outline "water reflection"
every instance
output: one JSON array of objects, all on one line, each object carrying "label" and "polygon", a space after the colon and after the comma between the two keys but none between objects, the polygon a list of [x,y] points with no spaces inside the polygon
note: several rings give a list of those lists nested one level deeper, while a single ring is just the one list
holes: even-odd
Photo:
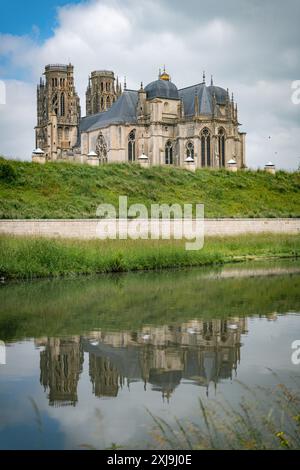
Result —
[{"label": "water reflection", "polygon": [[36,346],[45,348],[40,353],[40,384],[47,390],[50,406],[76,405],[78,400],[77,388],[84,361],[84,352],[88,358],[89,374],[93,393],[98,397],[116,397],[120,389],[126,386],[130,388],[130,382],[143,381],[145,391],[149,385],[152,390],[160,392],[163,398],[168,400],[172,393],[182,380],[188,380],[207,389],[212,382],[216,388],[218,380],[232,378],[232,373],[236,372],[240,360],[241,336],[247,332],[247,318],[217,319],[208,321],[194,320],[175,326],[145,326],[141,330],[132,332],[124,331],[109,332],[95,331],[83,336],[39,339],[35,341]]},{"label": "water reflection", "polygon": [[48,338],[45,340],[35,340],[36,346],[45,346],[45,348],[40,354],[40,382],[46,392],[48,389],[49,406],[64,406],[71,405],[75,406],[78,400],[77,393],[77,387],[80,375],[83,369],[83,364],[84,360],[82,343],[80,337],[72,337],[68,338]]},{"label": "water reflection", "polygon": [[[168,420],[174,417],[189,422],[197,421],[199,414],[199,398],[208,405],[219,401],[225,406],[236,407],[245,393],[244,385],[252,392],[257,386],[271,388],[277,381],[271,371],[275,371],[285,385],[289,386],[300,370],[291,361],[291,343],[299,337],[300,326],[300,268],[299,263],[283,262],[260,266],[256,263],[210,270],[196,269],[157,273],[142,273],[67,280],[49,280],[0,286],[0,338],[6,342],[7,364],[0,367],[0,448],[67,448],[78,448],[85,442],[97,448],[108,448],[113,442],[126,448],[147,448],[154,419],[145,411]],[[37,410],[41,426],[37,426]]]}]

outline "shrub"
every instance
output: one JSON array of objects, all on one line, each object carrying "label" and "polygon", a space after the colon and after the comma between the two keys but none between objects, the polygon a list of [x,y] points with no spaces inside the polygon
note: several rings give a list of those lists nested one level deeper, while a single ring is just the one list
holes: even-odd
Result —
[{"label": "shrub", "polygon": [[11,182],[16,180],[17,176],[16,172],[13,166],[8,162],[2,159],[0,161],[0,179],[6,182]]}]

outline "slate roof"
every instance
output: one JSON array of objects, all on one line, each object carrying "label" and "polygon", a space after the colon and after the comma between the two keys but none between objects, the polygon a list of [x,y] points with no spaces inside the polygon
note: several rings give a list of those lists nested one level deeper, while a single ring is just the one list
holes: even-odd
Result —
[{"label": "slate roof", "polygon": [[214,93],[215,95],[217,104],[225,105],[226,104],[227,96],[227,91],[224,89],[223,88],[211,85],[207,88],[212,97]]},{"label": "slate roof", "polygon": [[179,99],[178,91],[176,85],[170,81],[166,80],[159,79],[150,83],[145,87],[145,91],[148,99],[159,98],[175,99]]},{"label": "slate roof", "polygon": [[[149,84],[144,88],[147,94],[147,98],[151,99],[156,97],[174,99],[182,99],[184,107],[184,116],[193,116],[195,111],[195,97],[197,94],[199,106],[198,114],[207,115],[211,115],[213,111],[213,95],[215,95],[217,104],[225,105],[227,97],[227,91],[222,88],[214,86],[206,86],[205,83],[201,83],[177,90],[177,88],[172,82],[163,80],[157,80]],[[133,124],[137,124],[137,113],[138,91],[132,90],[125,90],[109,110],[82,118],[79,129],[80,133],[103,128],[111,124],[123,124],[128,123]],[[217,106],[216,114],[220,116],[220,112]]]},{"label": "slate roof", "polygon": [[136,111],[138,99],[138,92],[133,90],[125,90],[121,96],[115,101],[109,110],[99,113],[82,118],[80,122],[80,132],[91,131],[95,129],[104,128],[110,124],[137,123],[137,116]]},{"label": "slate roof", "polygon": [[179,96],[183,101],[184,108],[184,112],[185,116],[190,116],[194,115],[195,106],[194,101],[195,103],[195,96],[198,95],[198,104],[199,102],[198,111],[199,114],[211,115],[213,107],[212,106],[212,96],[208,91],[206,86],[203,82],[199,84],[184,88],[178,91],[179,92]]}]

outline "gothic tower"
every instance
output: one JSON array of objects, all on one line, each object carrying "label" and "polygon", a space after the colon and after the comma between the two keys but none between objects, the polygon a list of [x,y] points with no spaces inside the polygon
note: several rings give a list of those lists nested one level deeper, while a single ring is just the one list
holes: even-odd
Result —
[{"label": "gothic tower", "polygon": [[97,113],[108,110],[111,106],[122,93],[121,86],[118,81],[119,78],[115,79],[114,72],[102,70],[103,71],[93,71],[89,79],[88,87],[86,93],[86,115],[96,114]]},{"label": "gothic tower", "polygon": [[37,114],[36,139],[36,147],[41,149],[45,152],[46,160],[54,160],[68,158],[77,144],[78,140],[80,113],[80,101],[75,89],[73,72],[74,68],[71,64],[67,65],[56,64],[54,65],[46,65],[44,74],[46,79],[41,78],[40,83],[37,88]]}]

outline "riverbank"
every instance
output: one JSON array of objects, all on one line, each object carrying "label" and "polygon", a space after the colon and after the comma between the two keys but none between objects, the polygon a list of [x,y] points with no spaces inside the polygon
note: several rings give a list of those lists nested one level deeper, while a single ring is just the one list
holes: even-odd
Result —
[{"label": "riverbank", "polygon": [[98,204],[108,203],[118,207],[119,196],[128,196],[128,205],[139,203],[144,204],[149,211],[151,204],[178,204],[182,207],[187,203],[194,205],[204,203],[206,218],[293,218],[300,217],[300,173],[279,171],[274,175],[261,171],[242,170],[235,173],[224,170],[198,170],[194,173],[173,166],[142,168],[136,164],[113,164],[91,167],[87,165],[64,163],[49,163],[42,165],[29,162],[8,161],[0,158],[0,219],[88,219],[95,218]]},{"label": "riverbank", "polygon": [[22,238],[4,236],[0,236],[0,276],[4,279],[28,279],[48,277],[56,277],[145,270],[158,270],[170,268],[217,265],[244,261],[252,259],[285,258],[295,258],[300,256],[300,235],[274,234],[261,234],[251,235],[247,234],[236,237],[210,237],[205,240],[204,249],[197,251],[185,251],[185,241],[171,240],[99,240],[53,239],[26,237]]}]

